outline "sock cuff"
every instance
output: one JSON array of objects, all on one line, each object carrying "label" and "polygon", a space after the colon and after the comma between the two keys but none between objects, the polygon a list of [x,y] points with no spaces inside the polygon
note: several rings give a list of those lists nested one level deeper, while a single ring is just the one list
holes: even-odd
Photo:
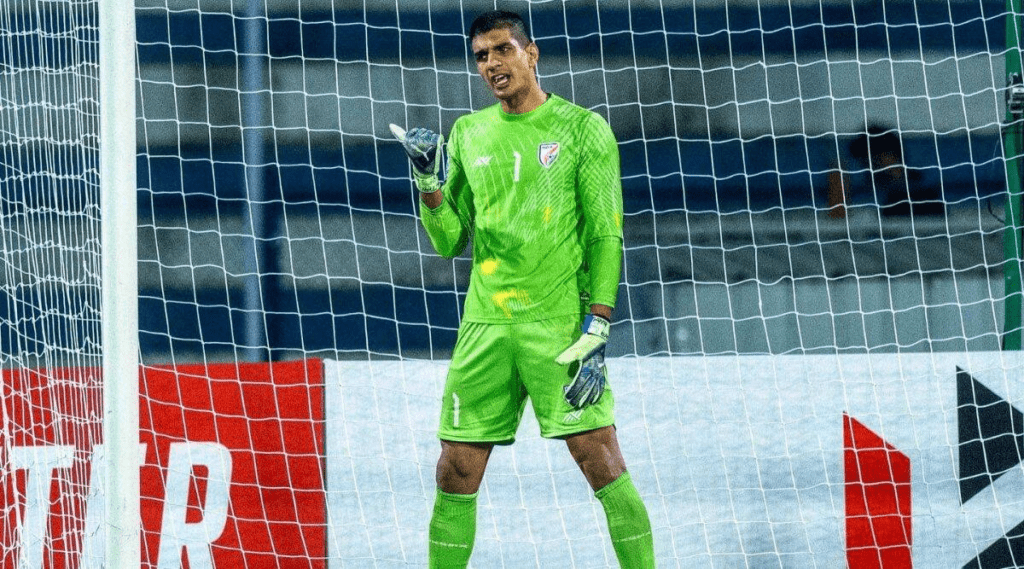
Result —
[{"label": "sock cuff", "polygon": [[631,478],[629,473],[627,470],[619,477],[607,485],[601,488],[595,492],[595,496],[598,500],[602,500],[607,495],[619,487],[626,484],[631,484]]},{"label": "sock cuff", "polygon": [[437,491],[437,497],[446,501],[462,503],[471,503],[476,501],[478,496],[479,492],[471,494],[454,494],[445,492],[438,488]]}]

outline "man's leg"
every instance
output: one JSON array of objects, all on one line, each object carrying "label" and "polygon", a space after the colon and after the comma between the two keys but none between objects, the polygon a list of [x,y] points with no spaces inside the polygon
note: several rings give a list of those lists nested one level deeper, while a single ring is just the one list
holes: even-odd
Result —
[{"label": "man's leg", "polygon": [[654,568],[653,537],[648,513],[627,471],[617,440],[614,427],[606,427],[565,437],[568,448],[604,508],[613,545],[621,567],[632,569]]},{"label": "man's leg", "polygon": [[434,569],[464,569],[468,564],[474,543],[476,524],[476,503],[477,495],[493,445],[489,443],[462,443],[441,440],[442,450],[437,466],[436,477],[438,490],[429,529],[429,568]]},{"label": "man's leg", "polygon": [[429,555],[431,568],[466,568],[471,554],[475,535],[477,493],[494,444],[508,444],[513,441],[525,406],[526,394],[522,387],[512,357],[511,326],[464,322],[460,326],[442,397],[438,433],[442,448],[436,471],[437,496],[429,528]]}]

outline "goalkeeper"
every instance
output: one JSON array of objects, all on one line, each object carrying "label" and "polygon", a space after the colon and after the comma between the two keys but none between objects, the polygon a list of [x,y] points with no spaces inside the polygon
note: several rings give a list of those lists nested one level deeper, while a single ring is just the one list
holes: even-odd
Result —
[{"label": "goalkeeper", "polygon": [[443,395],[439,431],[442,449],[437,468],[437,494],[429,530],[430,568],[465,568],[474,544],[477,494],[493,445],[512,444],[528,397],[544,437],[563,439],[606,512],[611,539],[621,567],[632,569],[654,567],[653,541],[648,513],[626,469],[614,428],[612,391],[606,387],[604,352],[617,293],[622,257],[622,199],[618,151],[611,129],[600,116],[542,90],[535,75],[539,52],[519,15],[495,10],[477,17],[468,32],[479,73],[499,103],[456,120],[449,137],[447,178],[442,186],[437,177],[444,138],[427,130],[391,127],[412,160],[415,183],[421,194],[421,220],[436,251],[447,258],[462,254],[472,234],[472,272],[463,315]]}]

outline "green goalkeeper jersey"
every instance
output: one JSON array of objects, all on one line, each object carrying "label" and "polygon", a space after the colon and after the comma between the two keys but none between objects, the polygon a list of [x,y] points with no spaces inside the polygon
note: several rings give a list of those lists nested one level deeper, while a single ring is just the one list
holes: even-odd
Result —
[{"label": "green goalkeeper jersey", "polygon": [[442,204],[434,209],[421,205],[421,220],[435,249],[444,257],[460,255],[472,236],[472,268],[463,321],[492,323],[534,321],[579,312],[589,304],[615,305],[622,255],[622,195],[618,149],[611,129],[602,117],[552,94],[544,104],[525,114],[507,114],[497,105],[460,117],[453,126],[448,143],[448,167]]}]

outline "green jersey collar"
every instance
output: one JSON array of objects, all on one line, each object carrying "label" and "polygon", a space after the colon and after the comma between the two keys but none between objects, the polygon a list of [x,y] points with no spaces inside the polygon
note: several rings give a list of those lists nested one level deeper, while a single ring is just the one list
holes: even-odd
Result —
[{"label": "green jersey collar", "polygon": [[498,114],[503,120],[510,121],[525,121],[537,116],[544,114],[546,108],[550,108],[553,101],[559,97],[553,93],[548,93],[548,97],[543,103],[533,110],[523,113],[507,113],[502,109],[500,104],[497,104]]}]

